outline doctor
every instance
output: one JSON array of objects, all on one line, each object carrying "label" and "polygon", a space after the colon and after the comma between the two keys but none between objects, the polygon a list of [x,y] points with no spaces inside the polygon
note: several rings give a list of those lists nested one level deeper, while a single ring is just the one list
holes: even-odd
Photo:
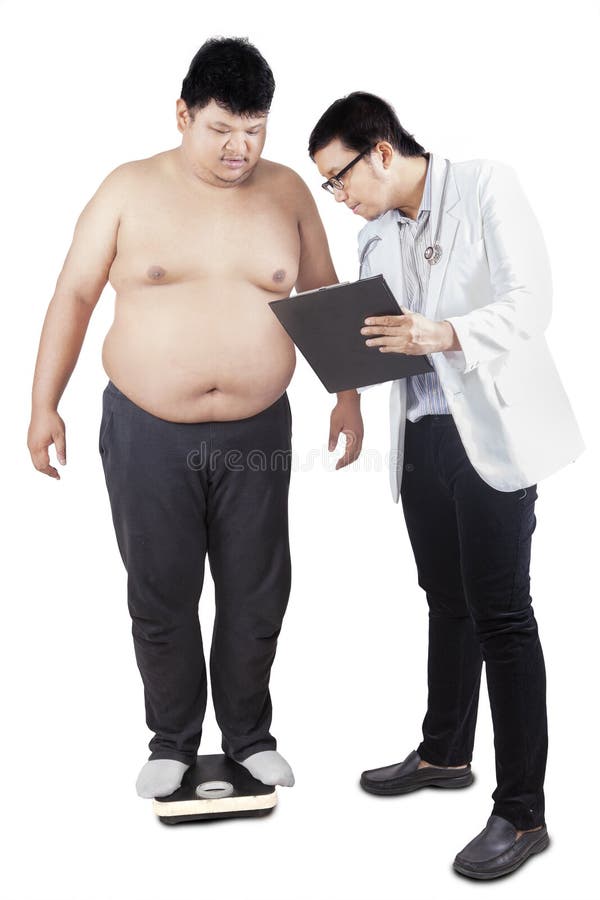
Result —
[{"label": "doctor", "polygon": [[541,231],[512,168],[484,158],[455,163],[428,152],[402,127],[390,105],[374,95],[356,92],[331,104],[310,135],[309,151],[334,199],[368,221],[359,235],[360,278],[383,274],[401,305],[403,315],[367,319],[362,330],[366,343],[380,353],[428,354],[435,371],[391,383],[391,481],[394,502],[400,497],[419,576],[429,607],[428,698],[422,742],[402,762],[362,772],[361,787],[378,795],[402,794],[426,786],[461,788],[473,783],[471,766],[482,664],[484,660],[494,729],[497,783],[493,809],[484,829],[457,854],[453,867],[464,875],[488,880],[508,873],[548,846],[543,787],[547,753],[547,732],[544,660],[530,596],[529,566],[537,482],[574,460],[583,450],[582,438],[543,335],[551,314],[551,274]]}]

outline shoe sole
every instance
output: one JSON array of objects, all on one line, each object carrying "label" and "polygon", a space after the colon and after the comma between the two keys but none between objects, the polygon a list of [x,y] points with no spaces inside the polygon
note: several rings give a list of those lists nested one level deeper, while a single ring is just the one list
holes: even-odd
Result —
[{"label": "shoe sole", "polygon": [[440,779],[432,777],[426,780],[425,779],[390,789],[383,786],[381,788],[365,784],[361,779],[360,786],[367,792],[381,796],[393,796],[408,793],[426,787],[435,787],[451,789],[461,788],[470,786],[474,780],[474,776],[471,771],[466,775]]},{"label": "shoe sole", "polygon": [[509,874],[514,871],[526,862],[529,857],[544,850],[548,847],[550,842],[549,835],[545,834],[539,841],[531,845],[525,856],[514,862],[492,872],[475,872],[454,862],[453,867],[456,871],[465,876],[479,880],[489,880]]}]

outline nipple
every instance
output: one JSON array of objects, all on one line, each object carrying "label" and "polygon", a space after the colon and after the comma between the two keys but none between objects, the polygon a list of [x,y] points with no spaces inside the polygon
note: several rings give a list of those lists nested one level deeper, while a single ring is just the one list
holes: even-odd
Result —
[{"label": "nipple", "polygon": [[147,274],[150,279],[157,281],[164,277],[166,273],[164,269],[160,266],[154,265],[147,270]]},{"label": "nipple", "polygon": [[278,283],[280,283],[284,281],[286,276],[286,272],[284,270],[280,269],[275,272],[273,276],[273,280]]}]

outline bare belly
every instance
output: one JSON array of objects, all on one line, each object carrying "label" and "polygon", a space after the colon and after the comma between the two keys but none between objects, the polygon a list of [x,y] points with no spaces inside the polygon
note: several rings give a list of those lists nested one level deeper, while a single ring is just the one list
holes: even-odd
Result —
[{"label": "bare belly", "polygon": [[147,411],[163,419],[180,422],[223,421],[250,417],[271,405],[285,392],[295,368],[295,348],[268,305],[268,301],[281,296],[243,281],[220,280],[146,287],[117,294],[114,321],[104,341],[102,352],[103,367],[111,381],[132,401]]}]

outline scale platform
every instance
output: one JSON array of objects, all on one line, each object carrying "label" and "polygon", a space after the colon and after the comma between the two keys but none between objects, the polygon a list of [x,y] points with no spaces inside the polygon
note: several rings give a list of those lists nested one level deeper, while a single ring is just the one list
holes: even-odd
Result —
[{"label": "scale platform", "polygon": [[164,824],[178,824],[183,822],[237,817],[263,816],[270,813],[277,803],[277,793],[273,786],[264,784],[255,778],[242,766],[222,754],[198,756],[195,766],[191,766],[186,772],[179,788],[170,795],[153,800],[153,810]]}]

